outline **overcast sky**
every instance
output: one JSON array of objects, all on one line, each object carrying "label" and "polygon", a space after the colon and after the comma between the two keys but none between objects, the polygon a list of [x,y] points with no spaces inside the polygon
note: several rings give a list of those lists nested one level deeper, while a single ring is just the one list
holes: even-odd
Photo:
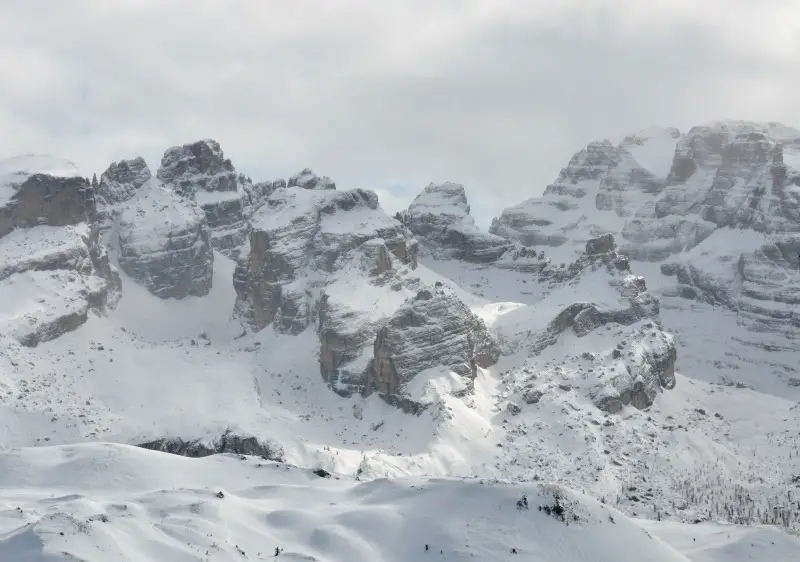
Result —
[{"label": "overcast sky", "polygon": [[363,187],[377,191],[386,210],[394,213],[430,181],[458,181],[466,186],[474,214],[483,227],[504,207],[540,193],[579,148],[594,139],[620,140],[625,134],[652,125],[687,127],[716,119],[776,120],[800,127],[800,0],[145,0],[0,0],[0,158],[23,153],[48,153],[69,158],[87,172],[102,172],[111,161],[143,155],[155,171],[165,147],[204,138],[216,138],[238,169],[257,180],[285,177],[306,166],[333,178],[341,188]]}]

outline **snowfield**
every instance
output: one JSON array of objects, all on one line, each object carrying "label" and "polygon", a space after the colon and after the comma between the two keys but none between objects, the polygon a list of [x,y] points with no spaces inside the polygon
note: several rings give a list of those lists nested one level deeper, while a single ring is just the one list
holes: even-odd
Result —
[{"label": "snowfield", "polygon": [[[249,457],[223,455],[194,460],[115,444],[101,443],[10,451],[0,454],[0,560],[42,562],[59,560],[110,561],[228,561],[249,560],[364,561],[409,562],[421,560],[500,560],[622,562],[632,561],[673,562],[692,560],[678,550],[703,554],[693,560],[735,562],[753,558],[790,562],[798,541],[763,530],[757,539],[734,528],[735,539],[721,540],[719,527],[647,524],[647,528],[591,498],[553,486],[525,484],[509,485],[491,481],[409,478],[361,482],[348,476],[332,475]],[[677,550],[659,537],[660,533],[678,546]]]}]

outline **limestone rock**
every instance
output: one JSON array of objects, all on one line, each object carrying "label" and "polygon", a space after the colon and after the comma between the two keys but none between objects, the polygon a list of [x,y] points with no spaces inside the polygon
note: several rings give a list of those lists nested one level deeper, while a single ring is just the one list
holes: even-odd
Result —
[{"label": "limestone rock", "polygon": [[4,236],[17,227],[28,228],[41,225],[58,226],[76,225],[94,219],[95,205],[91,188],[87,180],[79,176],[74,164],[49,157],[40,157],[30,156],[0,162],[0,237]]},{"label": "limestone rock", "polygon": [[95,198],[97,206],[97,224],[102,237],[112,228],[114,219],[121,211],[123,205],[135,197],[139,190],[152,179],[152,173],[142,157],[138,157],[131,160],[124,160],[112,163],[102,174],[95,192]]},{"label": "limestone rock", "polygon": [[366,243],[365,252],[374,252],[377,239],[389,251],[375,254],[372,268],[377,271],[388,268],[387,261],[396,260],[403,265],[416,266],[415,244],[403,226],[387,216],[379,209],[377,197],[374,193],[362,190],[345,191],[301,189],[295,186],[275,191],[255,214],[248,244],[238,261],[234,282],[237,293],[236,314],[255,330],[263,329],[278,317],[282,320],[274,325],[275,330],[297,334],[309,325],[315,297],[310,289],[298,283],[308,279],[309,273],[319,276],[323,285],[325,276],[335,272],[342,259]]},{"label": "limestone rock", "polygon": [[0,162],[0,301],[4,306],[4,321],[0,331],[14,337],[24,345],[34,346],[77,328],[85,322],[91,312],[102,313],[119,299],[120,280],[98,240],[98,231],[90,223],[95,214],[95,202],[89,182],[77,175],[77,170],[72,163],[46,156],[30,155]]},{"label": "limestone rock", "polygon": [[[617,348],[610,356],[611,361],[596,372],[592,369],[589,396],[599,408],[613,413],[629,404],[640,409],[649,407],[660,390],[673,388],[675,383],[674,366],[677,354],[672,336],[661,329],[659,322],[660,301],[648,291],[644,278],[631,274],[627,261],[620,263],[621,256],[617,255],[613,236],[608,234],[587,241],[585,254],[568,268],[557,272],[555,276],[541,275],[546,278],[554,279],[561,285],[578,282],[585,275],[594,275],[593,289],[597,289],[602,278],[616,292],[617,298],[612,301],[606,295],[602,304],[588,301],[575,302],[563,308],[534,339],[532,353],[538,354],[558,341],[562,334],[569,331],[580,339],[605,326],[628,327],[627,349]],[[595,362],[597,355],[586,352],[579,357]],[[530,389],[523,395],[539,399],[531,392],[540,390]],[[596,269],[597,264],[604,264],[604,270]]]},{"label": "limestone rock", "polygon": [[210,243],[210,232],[204,214],[192,203],[157,182],[152,183],[121,212],[118,229],[119,265],[132,279],[143,285],[152,293],[162,298],[181,298],[206,295],[211,289],[213,273],[213,254]]},{"label": "limestone rock", "polygon": [[213,140],[208,139],[181,146],[176,146],[167,150],[162,158],[161,165],[157,173],[158,179],[181,195],[195,201],[205,213],[211,236],[211,244],[213,248],[230,257],[235,257],[247,237],[248,227],[246,220],[247,206],[249,202],[248,187],[243,184],[244,180],[236,171],[230,160],[225,158],[219,143]]},{"label": "limestone rock", "polygon": [[627,358],[617,360],[625,363],[624,368],[613,369],[609,375],[590,390],[590,396],[599,408],[611,413],[616,413],[626,404],[641,409],[649,407],[662,388],[670,389],[675,387],[675,362],[678,354],[672,336],[662,331],[654,324],[649,324],[633,333],[628,351],[620,354]]},{"label": "limestone rock", "polygon": [[25,346],[35,346],[81,326],[92,312],[102,313],[117,302],[121,285],[119,277],[108,261],[108,257],[97,239],[97,231],[84,224],[60,227],[44,226],[17,229],[0,239],[0,254],[3,258],[0,268],[0,300],[10,308],[1,331],[9,333]]},{"label": "limestone rock", "polygon": [[472,392],[478,366],[487,367],[496,362],[499,356],[499,349],[483,323],[454,294],[443,288],[433,288],[432,290],[424,289],[398,309],[376,337],[371,371],[368,375],[367,388],[379,393],[391,403],[401,403],[408,398],[407,385],[421,372],[431,368],[444,367],[460,378],[466,392]]},{"label": "limestone rock", "polygon": [[310,168],[304,168],[301,172],[291,177],[288,182],[288,187],[299,187],[304,189],[317,190],[336,190],[336,183],[326,176],[319,177]]},{"label": "limestone rock", "polygon": [[464,187],[458,183],[447,182],[442,184],[430,184],[421,193],[417,195],[405,213],[401,216],[402,220],[415,235],[426,242],[431,250],[440,256],[480,263],[493,262],[512,247],[511,243],[501,237],[479,231],[471,214]]}]

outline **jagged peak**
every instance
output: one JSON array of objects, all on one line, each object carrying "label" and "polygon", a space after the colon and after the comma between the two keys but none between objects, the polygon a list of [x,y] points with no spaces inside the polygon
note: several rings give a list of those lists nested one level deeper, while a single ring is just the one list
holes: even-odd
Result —
[{"label": "jagged peak", "polygon": [[431,183],[422,190],[414,199],[409,206],[408,211],[412,215],[424,213],[446,214],[456,216],[465,216],[470,215],[470,208],[463,184],[448,181],[443,183]]},{"label": "jagged peak", "polygon": [[[207,138],[184,144],[172,146],[166,150],[162,159],[162,166],[164,166],[164,160],[170,158],[180,158],[193,157],[197,159],[212,157],[221,161],[225,162],[224,153],[219,143],[213,139]],[[226,163],[230,164],[229,159]]]},{"label": "jagged peak", "polygon": [[298,173],[290,177],[288,184],[289,187],[298,187],[310,190],[336,190],[336,183],[327,176],[319,176],[313,172],[310,168],[304,168]]},{"label": "jagged peak", "polygon": [[183,194],[201,189],[207,191],[236,191],[238,187],[238,176],[234,167],[230,160],[226,158],[218,142],[212,139],[204,139],[192,143],[171,147],[166,150],[162,158],[160,167],[157,172],[157,178],[166,184],[171,185]]},{"label": "jagged peak", "polygon": [[100,186],[110,183],[120,183],[133,184],[133,186],[138,188],[152,178],[152,174],[144,159],[140,156],[133,159],[114,162],[101,174],[100,181]]}]

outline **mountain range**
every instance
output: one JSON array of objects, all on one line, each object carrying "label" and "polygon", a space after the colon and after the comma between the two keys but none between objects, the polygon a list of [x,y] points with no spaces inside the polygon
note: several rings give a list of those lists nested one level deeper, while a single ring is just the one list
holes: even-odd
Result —
[{"label": "mountain range", "polygon": [[277,555],[302,560],[419,560],[428,552],[450,559],[504,559],[639,560],[636,548],[651,548],[651,560],[730,560],[759,559],[792,560],[800,556],[799,530],[800,442],[800,131],[779,124],[726,121],[680,130],[651,128],[628,136],[620,143],[594,142],[575,154],[543,193],[504,210],[485,233],[473,220],[464,185],[432,182],[402,212],[389,216],[372,190],[347,190],[307,168],[286,179],[257,182],[238,172],[216,141],[207,139],[167,149],[155,173],[140,156],[113,163],[97,177],[85,178],[75,164],[52,156],[26,155],[0,162],[0,451],[0,560],[258,560]]}]

